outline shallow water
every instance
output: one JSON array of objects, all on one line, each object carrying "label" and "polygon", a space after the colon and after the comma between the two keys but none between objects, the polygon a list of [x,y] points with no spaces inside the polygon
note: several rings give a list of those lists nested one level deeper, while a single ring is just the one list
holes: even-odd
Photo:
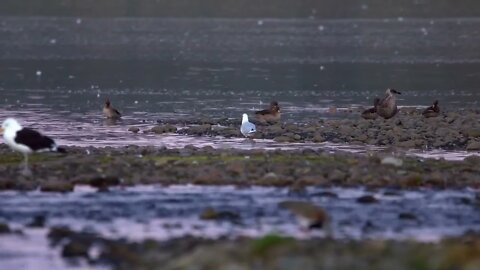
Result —
[{"label": "shallow water", "polygon": [[[443,109],[476,108],[479,100],[480,64],[480,19],[468,18],[433,19],[409,19],[405,18],[321,20],[313,19],[195,19],[105,18],[0,17],[0,88],[0,118],[11,116],[21,119],[25,125],[37,128],[58,139],[60,143],[71,145],[119,146],[128,144],[157,145],[212,144],[218,148],[225,144],[241,148],[245,146],[233,141],[172,136],[137,135],[127,132],[128,126],[151,127],[159,119],[194,117],[222,117],[239,118],[242,113],[264,108],[273,99],[278,100],[282,108],[283,120],[300,122],[306,119],[359,117],[351,113],[327,113],[330,107],[349,109],[371,105],[373,97],[381,95],[386,87],[395,87],[403,92],[399,102],[401,106],[424,107],[438,98]],[[101,115],[101,107],[106,96],[124,115],[124,119],[115,125],[105,122]],[[273,142],[264,142],[266,147],[273,146]]]},{"label": "shallow water", "polygon": [[[159,119],[194,117],[239,117],[242,113],[264,108],[272,98],[280,101],[284,121],[300,121],[313,118],[359,117],[351,113],[329,114],[328,110],[331,106],[347,109],[369,105],[374,96],[382,95],[383,89],[393,86],[403,91],[399,105],[420,107],[428,105],[433,99],[439,99],[442,108],[455,109],[477,107],[480,93],[478,89],[480,60],[479,40],[480,19],[424,19],[321,20],[179,19],[154,19],[148,18],[124,19],[0,17],[0,46],[3,52],[0,56],[0,118],[11,116],[21,119],[25,125],[37,128],[58,139],[60,143],[71,145],[119,146],[131,144],[146,145],[159,145],[212,144],[219,148],[224,144],[241,148],[245,146],[232,141],[171,136],[136,135],[126,131],[129,126],[150,127]],[[105,122],[101,115],[101,105],[107,96],[124,115],[123,121],[114,125]],[[270,141],[266,147],[274,146]]]},{"label": "shallow water", "polygon": [[[94,189],[85,187],[77,187],[75,192],[65,194],[34,192],[0,192],[0,220],[23,230],[26,235],[12,236],[0,236],[0,261],[13,265],[38,260],[45,264],[58,265],[52,269],[61,269],[60,264],[55,257],[56,252],[41,247],[46,247],[45,230],[24,227],[36,216],[41,215],[46,217],[48,226],[59,225],[67,225],[75,229],[93,231],[110,238],[124,238],[135,240],[150,238],[162,240],[189,235],[213,238],[224,236],[234,237],[242,235],[255,236],[275,232],[301,238],[325,235],[321,232],[304,232],[291,213],[278,207],[279,202],[292,199],[309,201],[325,208],[331,217],[333,237],[340,239],[414,239],[422,241],[435,241],[448,236],[458,235],[469,230],[480,231],[480,211],[475,202],[475,195],[480,191],[471,189],[447,190],[420,189],[414,190],[386,190],[368,191],[362,188],[308,188],[303,194],[292,194],[287,189],[262,187],[240,188],[224,186],[200,186],[188,185],[163,187],[157,186],[140,186],[129,188],[114,188],[108,192],[98,192]],[[239,214],[239,219],[213,221],[206,221],[199,218],[200,213],[207,207]],[[375,196],[379,202],[371,204],[361,204],[356,202],[357,198],[367,194]],[[403,219],[398,216],[406,213],[410,215],[411,219]],[[20,240],[28,245],[13,244]]]},{"label": "shallow water", "polygon": [[[46,217],[49,225],[65,224],[78,229],[87,228],[115,237],[126,237],[132,239],[142,239],[148,237],[163,239],[189,234],[210,237],[217,237],[221,235],[256,235],[271,231],[277,231],[298,237],[304,237],[298,225],[288,212],[278,208],[278,202],[291,199],[306,200],[324,207],[332,218],[333,235],[337,238],[347,238],[360,239],[373,237],[386,238],[413,238],[423,240],[435,240],[446,236],[459,234],[469,229],[480,230],[480,215],[475,203],[476,189],[446,190],[420,189],[416,190],[388,190],[368,191],[362,188],[321,188],[309,187],[303,194],[290,193],[288,189],[259,187],[241,188],[226,186],[204,186],[186,185],[165,187],[155,186],[140,186],[128,188],[114,188],[108,192],[98,192],[94,189],[80,186],[72,193],[63,194],[35,192],[0,192],[0,220],[16,224],[26,224],[39,214]],[[205,207],[213,207],[220,210],[226,210],[239,214],[238,220],[220,222],[202,221],[198,216]],[[366,194],[375,196],[379,202],[372,204],[361,204],[356,202],[357,198]],[[409,213],[416,216],[415,221],[398,219],[399,213]],[[321,195],[327,193],[335,196]]]}]

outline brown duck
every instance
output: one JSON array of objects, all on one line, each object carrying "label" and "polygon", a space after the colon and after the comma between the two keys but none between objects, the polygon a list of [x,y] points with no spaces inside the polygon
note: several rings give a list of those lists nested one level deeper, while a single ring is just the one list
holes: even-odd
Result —
[{"label": "brown duck", "polygon": [[426,118],[436,117],[439,116],[440,112],[440,109],[438,105],[438,100],[435,100],[432,106],[429,107],[425,109],[422,113],[422,115]]},{"label": "brown duck", "polygon": [[322,208],[308,202],[302,201],[284,201],[278,204],[282,208],[287,209],[293,213],[297,218],[304,229],[323,229],[328,227],[328,216],[325,210]]},{"label": "brown duck", "polygon": [[116,109],[112,107],[110,102],[109,99],[106,99],[105,102],[103,109],[103,112],[104,116],[110,119],[117,119],[121,118],[121,113]]},{"label": "brown duck", "polygon": [[398,111],[397,105],[396,102],[395,94],[401,94],[400,92],[394,89],[390,88],[386,90],[386,96],[382,99],[379,102],[376,107],[377,114],[385,119],[389,119],[396,115]]},{"label": "brown duck", "polygon": [[380,100],[379,98],[375,98],[374,101],[374,105],[373,107],[366,110],[362,112],[361,117],[368,120],[372,120],[377,118],[377,112],[376,108]]},{"label": "brown duck", "polygon": [[255,116],[258,121],[262,123],[267,123],[278,122],[280,119],[281,114],[280,113],[280,109],[279,105],[277,101],[272,101],[269,108],[264,110],[257,111],[255,112]]}]

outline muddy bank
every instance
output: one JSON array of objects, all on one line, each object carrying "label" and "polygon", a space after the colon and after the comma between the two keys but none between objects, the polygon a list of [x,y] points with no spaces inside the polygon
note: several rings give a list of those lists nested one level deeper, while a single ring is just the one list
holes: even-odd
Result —
[{"label": "muddy bank", "polygon": [[[342,111],[334,113],[349,119],[306,119],[300,123],[279,123],[272,125],[261,125],[257,122],[257,131],[256,138],[267,139],[272,139],[278,142],[323,142],[327,141],[337,143],[366,144],[382,146],[393,146],[402,148],[431,149],[464,150],[480,151],[480,112],[471,110],[446,112],[435,118],[424,118],[421,114],[422,110],[406,108],[402,108],[398,115],[391,119],[387,120],[380,118],[373,120],[365,120],[360,117],[361,109],[356,109],[349,111]],[[242,137],[239,131],[240,121],[229,119],[215,119],[204,118],[195,119],[160,121],[159,126],[143,131],[161,134],[171,132],[196,136],[209,136]]]},{"label": "muddy bank", "polygon": [[[438,243],[422,243],[411,241],[385,241],[379,240],[349,241],[337,241],[330,239],[297,240],[276,235],[269,235],[254,239],[244,238],[233,240],[222,239],[218,240],[205,240],[197,238],[187,237],[164,242],[149,240],[137,243],[132,243],[122,240],[107,240],[93,233],[75,232],[65,227],[58,227],[50,229],[49,238],[53,246],[60,246],[64,259],[85,259],[92,264],[109,264],[115,269],[154,269],[162,264],[162,269],[325,269],[456,269],[478,269],[480,265],[478,257],[480,253],[480,236],[472,234],[442,241]],[[91,249],[97,249],[96,256],[92,255]]]},{"label": "muddy bank", "polygon": [[109,186],[123,185],[127,186],[141,184],[180,184],[229,185],[244,186],[248,185],[283,186],[298,190],[310,185],[327,186],[347,186],[364,185],[370,187],[396,187],[403,188],[427,186],[432,187],[479,187],[480,169],[478,165],[480,161],[479,156],[471,156],[462,161],[453,161],[426,159],[393,155],[386,153],[378,153],[367,155],[358,155],[340,152],[334,153],[318,150],[267,151],[260,149],[249,150],[217,149],[210,147],[198,148],[191,146],[179,149],[134,146],[118,148],[91,148],[69,147],[67,155],[37,154],[30,158],[33,177],[27,177],[20,174],[19,166],[23,156],[9,150],[3,144],[0,149],[0,189],[30,190],[39,188],[43,191],[70,191],[78,184],[86,184],[106,190]]}]

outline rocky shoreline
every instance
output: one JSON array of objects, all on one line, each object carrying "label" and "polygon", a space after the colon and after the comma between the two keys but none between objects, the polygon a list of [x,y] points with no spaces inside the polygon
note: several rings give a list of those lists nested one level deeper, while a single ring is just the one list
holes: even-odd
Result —
[{"label": "rocky shoreline", "polygon": [[[105,264],[117,269],[156,269],[160,265],[165,269],[236,269],[240,270],[247,269],[426,269],[444,270],[451,269],[478,269],[480,265],[478,254],[480,254],[480,236],[472,233],[459,237],[442,240],[438,243],[425,243],[410,241],[367,240],[335,240],[327,238],[313,238],[306,240],[300,240],[273,234],[257,238],[222,239],[212,240],[188,237],[162,242],[147,240],[139,242],[130,242],[123,240],[109,240],[90,232],[75,232],[66,227],[52,227],[48,235],[52,246],[60,246],[63,258],[70,260],[83,259],[92,264]],[[93,257],[91,250],[96,247],[101,250]]]},{"label": "rocky shoreline", "polygon": [[[435,149],[480,151],[480,112],[475,110],[452,111],[442,112],[439,117],[429,118],[422,117],[421,110],[410,108],[402,108],[399,114],[392,119],[386,120],[379,118],[372,120],[365,120],[360,117],[361,110],[338,112],[338,114],[343,114],[343,119],[306,119],[299,123],[295,122],[283,122],[272,125],[261,125],[257,123],[257,133],[254,138],[263,139],[272,139],[278,142],[295,143],[310,142],[319,143],[324,142],[377,145],[378,146],[391,146],[410,149]],[[175,133],[196,136],[204,136],[243,137],[239,131],[240,121],[226,118],[220,119],[201,118],[199,119],[161,120],[158,125],[142,132],[162,134],[167,133]],[[139,128],[130,130],[140,132]]]},{"label": "rocky shoreline", "polygon": [[480,187],[480,170],[479,166],[480,156],[471,156],[462,161],[453,161],[417,158],[384,152],[361,154],[304,149],[283,151],[279,150],[269,151],[261,149],[246,150],[232,149],[215,149],[209,146],[201,148],[190,146],[179,149],[169,149],[162,147],[144,147],[132,146],[115,148],[111,147],[99,148],[67,147],[68,154],[62,155],[45,153],[33,155],[30,160],[33,176],[28,177],[20,174],[19,166],[22,160],[22,156],[10,150],[3,144],[0,148],[0,190],[33,190],[65,192],[73,191],[75,185],[90,185],[103,190],[111,186],[131,186],[141,184],[159,184],[163,185],[180,184],[223,185],[248,186],[252,185],[288,187],[294,190],[301,190],[307,186],[355,186],[404,188],[423,187],[445,188]]}]

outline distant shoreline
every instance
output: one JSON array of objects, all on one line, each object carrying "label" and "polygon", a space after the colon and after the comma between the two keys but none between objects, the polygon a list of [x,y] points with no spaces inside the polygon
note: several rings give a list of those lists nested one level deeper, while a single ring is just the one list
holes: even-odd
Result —
[{"label": "distant shoreline", "polygon": [[103,0],[95,1],[73,0],[49,0],[45,1],[31,0],[4,0],[0,5],[0,16],[69,16],[92,17],[184,17],[197,18],[201,17],[210,18],[373,18],[396,17],[438,18],[453,17],[480,17],[480,2],[475,0],[464,0],[460,2],[451,0],[398,1],[386,0],[367,0],[362,2],[354,0],[344,0],[340,5],[338,1],[330,0],[319,1],[311,0],[204,0],[200,1],[188,0]]}]

